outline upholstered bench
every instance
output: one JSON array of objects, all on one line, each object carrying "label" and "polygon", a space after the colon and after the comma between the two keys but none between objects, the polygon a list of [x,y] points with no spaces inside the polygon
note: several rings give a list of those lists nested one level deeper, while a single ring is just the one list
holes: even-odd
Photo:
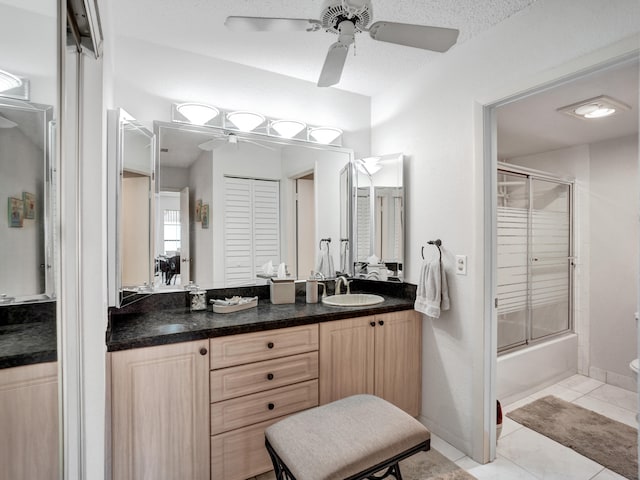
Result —
[{"label": "upholstered bench", "polygon": [[[380,398],[370,395],[356,395],[293,415],[270,426],[265,431],[266,447],[271,457],[277,480],[351,480],[371,478],[381,479],[393,474],[397,480],[402,479],[398,462],[420,451],[430,450],[430,433],[422,424],[400,409]],[[375,477],[371,477],[375,473],[380,473]]]}]

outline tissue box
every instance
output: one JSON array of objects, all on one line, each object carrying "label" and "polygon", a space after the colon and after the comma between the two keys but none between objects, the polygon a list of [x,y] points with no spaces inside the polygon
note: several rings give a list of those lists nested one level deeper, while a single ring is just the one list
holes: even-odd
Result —
[{"label": "tissue box", "polygon": [[280,279],[274,278],[270,280],[270,299],[272,304],[290,304],[295,303],[295,286],[294,279]]}]

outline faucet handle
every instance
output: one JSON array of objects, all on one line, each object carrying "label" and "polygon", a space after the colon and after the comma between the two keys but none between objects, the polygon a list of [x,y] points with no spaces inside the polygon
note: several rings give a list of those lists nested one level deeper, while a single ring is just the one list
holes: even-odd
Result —
[{"label": "faucet handle", "polygon": [[350,294],[350,284],[354,281],[352,280],[347,280],[345,281],[346,285],[346,294]]}]

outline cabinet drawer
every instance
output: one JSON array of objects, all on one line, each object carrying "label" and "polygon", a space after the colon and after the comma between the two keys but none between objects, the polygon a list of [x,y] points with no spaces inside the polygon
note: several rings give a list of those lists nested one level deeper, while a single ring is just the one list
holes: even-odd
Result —
[{"label": "cabinet drawer", "polygon": [[210,371],[210,398],[212,403],[276,388],[291,384],[318,378],[318,351],[303,354],[218,370]]},{"label": "cabinet drawer", "polygon": [[264,432],[266,428],[286,417],[279,418],[248,427],[217,435],[211,437],[211,479],[244,480],[255,476],[273,469],[272,463],[265,447],[265,441]]},{"label": "cabinet drawer", "polygon": [[318,405],[318,380],[312,380],[307,382],[291,385],[258,393],[251,395],[211,404],[211,434],[213,435],[254,424],[316,406]]},{"label": "cabinet drawer", "polygon": [[318,349],[318,324],[279,329],[268,331],[234,335],[214,338],[210,339],[210,364],[212,370],[222,368],[312,351]]}]

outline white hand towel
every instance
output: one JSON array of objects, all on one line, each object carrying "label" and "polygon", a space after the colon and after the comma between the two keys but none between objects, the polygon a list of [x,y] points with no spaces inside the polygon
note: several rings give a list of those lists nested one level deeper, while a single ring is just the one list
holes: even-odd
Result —
[{"label": "white hand towel", "polygon": [[333,263],[333,259],[330,253],[329,248],[326,242],[322,242],[318,259],[317,265],[315,270],[321,273],[326,278],[330,278],[335,276],[335,272]]},{"label": "white hand towel", "polygon": [[415,310],[434,318],[439,318],[441,311],[448,310],[450,305],[446,275],[446,271],[442,267],[440,260],[437,258],[431,261],[424,261],[420,272],[419,283],[416,294],[416,300],[414,306]]}]

